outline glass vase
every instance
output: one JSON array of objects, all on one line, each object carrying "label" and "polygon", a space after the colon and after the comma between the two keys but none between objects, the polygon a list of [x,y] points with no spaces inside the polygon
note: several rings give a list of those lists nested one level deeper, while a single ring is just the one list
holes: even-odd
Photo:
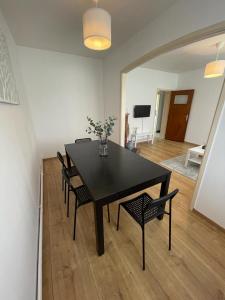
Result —
[{"label": "glass vase", "polygon": [[99,142],[99,156],[103,157],[107,157],[108,155],[108,146],[107,139],[101,139]]}]

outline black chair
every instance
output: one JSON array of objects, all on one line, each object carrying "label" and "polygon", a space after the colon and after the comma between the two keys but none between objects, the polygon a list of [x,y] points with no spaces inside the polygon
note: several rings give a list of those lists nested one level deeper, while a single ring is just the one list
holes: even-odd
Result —
[{"label": "black chair", "polygon": [[[145,224],[163,214],[169,215],[169,250],[171,250],[171,232],[172,210],[172,200],[178,192],[178,188],[169,194],[158,199],[154,200],[146,193],[144,193],[133,199],[124,202],[119,204],[118,208],[117,231],[119,227],[120,207],[121,205],[142,228],[142,241],[143,263],[143,270],[145,270],[145,239],[144,226]],[[164,210],[165,204],[169,199],[169,212]]]},{"label": "black chair", "polygon": [[81,139],[77,139],[76,138],[75,143],[82,143],[86,142],[90,142],[93,140],[90,138],[83,138]]},{"label": "black chair", "polygon": [[63,170],[66,169],[68,173],[69,178],[71,178],[79,175],[77,170],[75,166],[73,166],[69,168],[66,165],[63,157],[61,153],[59,152],[57,152],[57,157],[61,163],[62,165],[62,190],[64,190],[64,202],[66,203],[67,186],[65,185],[67,184],[64,177]]},{"label": "black chair", "polygon": [[76,143],[78,144],[81,143],[91,142],[93,140],[90,138],[82,138],[80,139],[76,139],[75,142]]},{"label": "black chair", "polygon": [[[77,214],[77,210],[79,207],[91,202],[92,202],[92,199],[90,195],[86,186],[84,185],[82,185],[76,188],[71,184],[69,175],[67,169],[64,168],[63,171],[63,175],[68,186],[68,190],[67,207],[67,217],[69,217],[69,204],[70,200],[69,195],[70,192],[73,192],[75,196],[75,203],[74,220],[73,239],[74,240],[75,240],[76,232],[76,224]],[[107,205],[108,213],[108,220],[110,223],[110,218],[109,205]]]}]

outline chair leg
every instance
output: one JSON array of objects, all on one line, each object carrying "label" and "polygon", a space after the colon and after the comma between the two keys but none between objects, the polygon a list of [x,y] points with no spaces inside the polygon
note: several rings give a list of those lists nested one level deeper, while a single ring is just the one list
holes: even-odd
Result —
[{"label": "chair leg", "polygon": [[145,238],[144,225],[142,228],[142,250],[143,264],[143,270],[145,270]]},{"label": "chair leg", "polygon": [[67,194],[66,196],[67,191],[67,187],[66,184],[67,186],[66,181],[64,181],[64,203],[66,203],[66,198]]},{"label": "chair leg", "polygon": [[108,221],[110,224],[110,215],[109,204],[107,204],[107,208],[108,216]]},{"label": "chair leg", "polygon": [[77,212],[77,198],[75,201],[75,205],[74,220],[74,227],[73,236],[73,240],[75,240],[76,230],[76,226]]},{"label": "chair leg", "polygon": [[118,209],[117,223],[117,232],[119,229],[119,224],[120,212],[120,208],[121,204],[119,204]]},{"label": "chair leg", "polygon": [[171,232],[172,218],[171,200],[170,199],[169,206],[169,252],[171,249]]},{"label": "chair leg", "polygon": [[69,208],[70,196],[69,198],[70,194],[70,190],[68,185],[67,198],[67,217],[69,217]]}]

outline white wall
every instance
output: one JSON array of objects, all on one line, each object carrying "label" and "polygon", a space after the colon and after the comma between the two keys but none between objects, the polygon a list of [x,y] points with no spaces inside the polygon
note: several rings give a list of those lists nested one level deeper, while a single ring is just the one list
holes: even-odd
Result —
[{"label": "white wall", "polygon": [[28,106],[24,94],[20,71],[17,62],[16,47],[11,35],[3,18],[0,12],[0,26],[6,36],[12,60],[12,64],[15,74],[20,100],[20,104],[18,106],[0,103],[0,138],[1,142],[0,151],[1,162],[0,171],[0,299],[15,300],[35,300],[36,284],[37,243],[38,223],[39,187],[40,165],[40,161],[34,136],[32,123],[30,119]]},{"label": "white wall", "polygon": [[130,113],[129,118],[130,134],[134,127],[138,127],[138,132],[142,132],[142,118],[133,118],[133,111],[134,105],[151,105],[151,109],[150,118],[143,118],[143,132],[149,131],[153,133],[154,120],[155,114],[156,98],[158,89],[167,90],[171,90],[176,89],[177,85],[178,78],[177,74],[148,69],[146,68],[137,68],[127,74],[126,89],[126,112]]},{"label": "white wall", "polygon": [[201,69],[192,71],[179,74],[178,80],[178,84],[177,89],[195,89],[192,105],[187,128],[185,139],[185,141],[192,143],[201,145],[206,143],[207,141],[210,130],[215,112],[221,90],[224,78],[223,77],[207,79],[204,78],[204,69]]},{"label": "white wall", "polygon": [[200,186],[197,196],[196,202],[194,208],[218,224],[225,229],[225,186],[224,182],[225,174],[225,135],[225,107],[224,105],[217,130],[214,137],[213,145],[210,152],[207,162],[206,168]]},{"label": "white wall", "polygon": [[75,138],[80,138],[87,136],[86,129],[88,124],[86,117],[90,116],[94,119],[98,120],[103,118],[104,104],[102,94],[102,62],[101,60],[53,52],[21,47],[18,48],[26,90],[30,102],[32,117],[36,134],[42,158],[55,157],[57,150],[64,152],[64,143],[73,143]]}]

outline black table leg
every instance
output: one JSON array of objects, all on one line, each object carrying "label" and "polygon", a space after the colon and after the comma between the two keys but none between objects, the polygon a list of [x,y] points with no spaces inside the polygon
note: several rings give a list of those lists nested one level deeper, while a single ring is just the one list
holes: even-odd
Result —
[{"label": "black table leg", "polygon": [[[160,197],[167,195],[168,193],[169,186],[171,174],[168,174],[165,181],[162,182],[161,187],[160,193]],[[164,214],[163,214],[157,217],[159,218],[157,219],[162,220],[164,215]],[[164,208],[165,210],[165,206],[164,204]]]},{"label": "black table leg", "polygon": [[98,203],[94,203],[94,208],[95,226],[96,242],[96,246],[97,252],[99,256],[104,254],[104,235],[103,218],[103,207],[102,205]]}]

